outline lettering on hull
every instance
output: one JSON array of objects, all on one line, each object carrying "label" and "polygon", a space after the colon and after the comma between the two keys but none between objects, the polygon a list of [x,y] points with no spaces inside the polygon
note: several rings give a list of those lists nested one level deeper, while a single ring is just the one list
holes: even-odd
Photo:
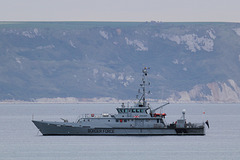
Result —
[{"label": "lettering on hull", "polygon": [[114,129],[88,129],[88,133],[114,133]]}]

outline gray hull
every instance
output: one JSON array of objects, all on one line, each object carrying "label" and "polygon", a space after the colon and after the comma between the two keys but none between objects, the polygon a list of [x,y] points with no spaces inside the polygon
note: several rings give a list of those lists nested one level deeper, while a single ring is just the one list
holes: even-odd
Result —
[{"label": "gray hull", "polygon": [[114,136],[144,136],[165,135],[205,135],[204,127],[196,128],[91,128],[87,126],[79,126],[79,124],[75,123],[61,122],[57,122],[37,121],[32,121],[44,136],[59,135],[63,135],[70,136],[77,135],[82,136],[86,135],[88,136],[93,135]]}]

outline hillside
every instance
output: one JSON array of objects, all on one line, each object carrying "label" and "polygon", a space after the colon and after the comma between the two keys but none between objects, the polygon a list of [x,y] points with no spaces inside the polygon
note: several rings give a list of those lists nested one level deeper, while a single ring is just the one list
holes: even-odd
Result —
[{"label": "hillside", "polygon": [[240,23],[179,23],[145,22],[140,23],[120,22],[6,22],[0,22],[0,101],[12,99],[17,100],[34,101],[40,98],[75,97],[81,100],[92,98],[110,97],[118,99],[134,99],[141,79],[141,69],[146,66],[151,67],[149,75],[149,79],[151,83],[150,89],[152,93],[148,98],[167,100],[177,102],[191,102],[195,101],[214,102],[240,102]]}]

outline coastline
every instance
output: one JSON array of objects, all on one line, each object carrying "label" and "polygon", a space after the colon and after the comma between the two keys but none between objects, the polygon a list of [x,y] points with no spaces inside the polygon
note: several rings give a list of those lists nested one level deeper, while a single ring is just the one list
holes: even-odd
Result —
[{"label": "coastline", "polygon": [[[0,101],[0,104],[119,104],[123,103],[128,104],[133,104],[137,102],[137,100],[131,99],[121,100],[123,99],[118,99],[110,97],[92,98],[80,98],[70,97],[62,98],[59,97],[55,98],[48,98],[32,99],[31,101],[19,100],[12,99],[4,100]],[[172,104],[239,104],[240,102],[216,101],[178,101],[168,100],[148,99],[148,102],[155,104],[158,103],[164,103],[168,102]]]}]

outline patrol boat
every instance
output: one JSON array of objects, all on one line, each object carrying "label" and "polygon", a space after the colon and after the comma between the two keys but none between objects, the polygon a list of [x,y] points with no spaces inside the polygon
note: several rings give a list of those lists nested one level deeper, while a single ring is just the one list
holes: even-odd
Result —
[{"label": "patrol boat", "polygon": [[156,108],[152,109],[149,104],[146,100],[146,86],[150,85],[146,78],[147,78],[149,68],[145,68],[141,71],[143,72],[142,78],[142,82],[139,89],[140,97],[135,105],[131,106],[125,106],[124,103],[120,107],[116,108],[118,114],[102,114],[100,115],[90,114],[78,119],[76,122],[67,122],[69,121],[62,118],[63,122],[44,121],[40,121],[32,120],[35,125],[44,136],[51,135],[63,135],[67,136],[74,135],[104,135],[108,136],[125,135],[129,136],[142,135],[152,136],[155,135],[205,135],[205,127],[204,123],[191,123],[186,121],[185,114],[185,110],[182,111],[182,115],[180,119],[173,123],[167,124],[165,120],[166,113],[156,113],[157,109],[161,109],[170,103],[167,103]]}]

